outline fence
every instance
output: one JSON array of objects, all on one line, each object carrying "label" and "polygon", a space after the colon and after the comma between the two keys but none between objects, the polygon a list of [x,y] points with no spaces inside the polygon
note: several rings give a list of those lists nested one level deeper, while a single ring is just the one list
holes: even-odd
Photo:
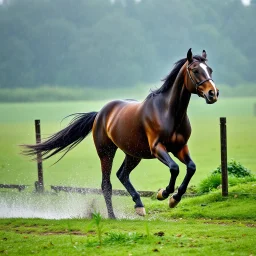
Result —
[{"label": "fence", "polygon": [[[220,133],[221,155],[222,181],[222,196],[228,196],[228,184],[227,161],[227,147],[226,124],[226,118],[221,116],[220,121]],[[84,194],[102,194],[101,189],[91,188],[81,188],[62,186],[55,186],[51,185],[50,188],[56,192],[64,191],[65,192],[72,192]],[[45,191],[43,175],[43,171],[42,158],[41,154],[37,154],[37,165],[38,179],[35,183],[35,188],[37,192],[41,193]],[[40,120],[35,120],[35,131],[36,143],[41,143],[41,133]],[[20,191],[24,190],[28,185],[1,184],[0,184],[0,188],[6,188],[17,189]],[[137,191],[143,197],[152,197],[157,192],[151,191]],[[124,196],[129,196],[128,192],[124,190],[113,190],[113,195]]]}]

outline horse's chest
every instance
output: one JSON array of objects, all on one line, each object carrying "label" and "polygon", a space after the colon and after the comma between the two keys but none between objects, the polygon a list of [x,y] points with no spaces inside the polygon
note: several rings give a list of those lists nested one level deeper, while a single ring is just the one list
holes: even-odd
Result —
[{"label": "horse's chest", "polygon": [[176,153],[176,152],[180,151],[187,142],[188,138],[183,134],[176,132],[172,135],[163,139],[164,140],[163,143],[165,146],[168,152]]}]

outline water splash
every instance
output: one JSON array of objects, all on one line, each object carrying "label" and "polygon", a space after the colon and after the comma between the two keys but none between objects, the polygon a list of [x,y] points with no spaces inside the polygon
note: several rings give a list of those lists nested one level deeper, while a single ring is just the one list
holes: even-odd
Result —
[{"label": "water splash", "polygon": [[[97,195],[98,196],[90,195],[83,195],[72,193],[50,193],[50,192],[42,194],[27,192],[0,192],[0,218],[32,218],[55,219],[82,218],[90,218],[92,212],[98,212],[105,218],[107,218],[107,212],[103,196]],[[131,219],[140,218],[133,212],[133,205],[130,198],[126,197],[113,197],[114,210],[118,219]]]}]

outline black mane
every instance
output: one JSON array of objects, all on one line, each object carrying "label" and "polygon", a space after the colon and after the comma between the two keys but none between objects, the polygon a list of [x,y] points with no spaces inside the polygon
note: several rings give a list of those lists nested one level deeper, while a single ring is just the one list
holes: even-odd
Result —
[{"label": "black mane", "polygon": [[[187,60],[187,58],[182,58],[184,59],[181,59],[174,64],[174,68],[172,70],[162,81],[164,81],[163,85],[159,88],[155,90],[151,90],[151,93],[145,98],[148,99],[164,92],[171,88],[181,68],[185,63]],[[207,60],[203,57],[199,55],[194,55],[193,58],[201,62],[203,62]]]}]

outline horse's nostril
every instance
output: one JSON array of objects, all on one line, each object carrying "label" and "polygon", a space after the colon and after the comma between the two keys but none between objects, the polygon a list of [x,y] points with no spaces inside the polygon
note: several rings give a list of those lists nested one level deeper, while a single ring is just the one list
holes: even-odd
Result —
[{"label": "horse's nostril", "polygon": [[210,97],[214,97],[215,94],[213,90],[210,90],[208,94],[209,94]]}]

